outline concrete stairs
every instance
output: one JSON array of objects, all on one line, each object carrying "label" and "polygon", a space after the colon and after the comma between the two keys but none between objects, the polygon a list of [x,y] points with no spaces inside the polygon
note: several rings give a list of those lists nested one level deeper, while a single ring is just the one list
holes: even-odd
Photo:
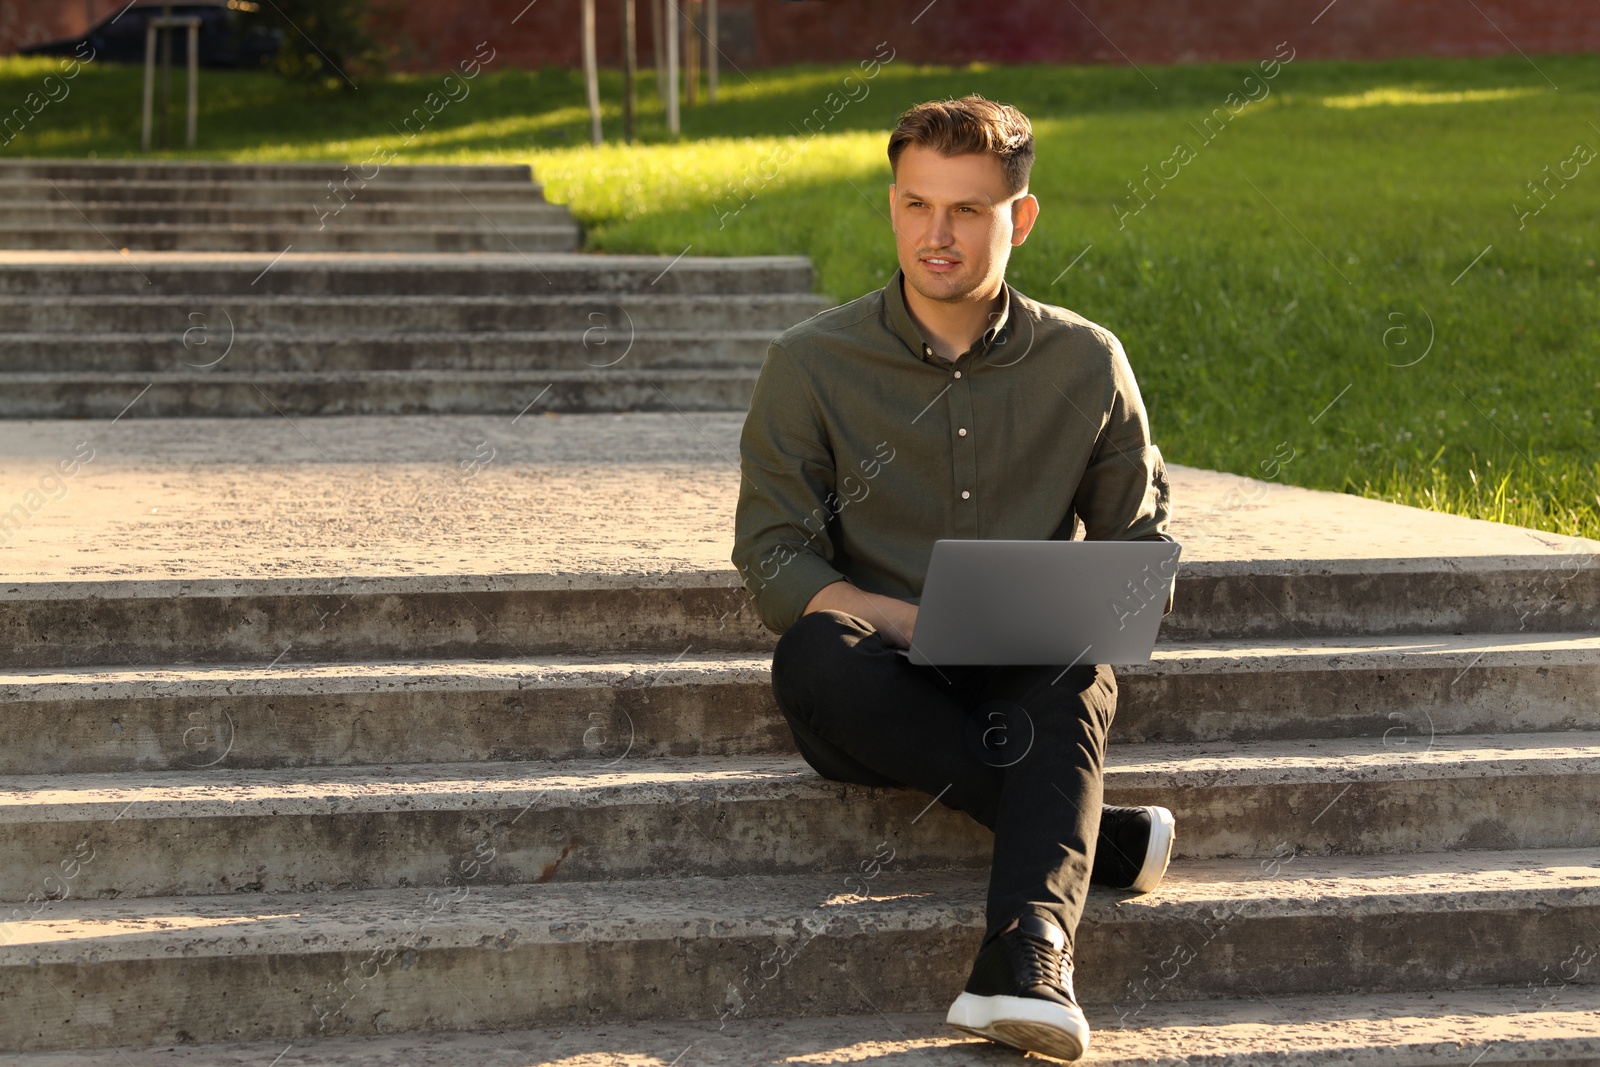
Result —
[{"label": "concrete stairs", "polygon": [[[1570,987],[1539,1011],[1515,1013],[1498,990],[1424,994],[1273,996],[1269,1002],[1206,1001],[1153,1003],[1139,1016],[1139,1027],[1098,1031],[1085,1062],[1126,1067],[1237,1067],[1265,1063],[1307,1067],[1445,1067],[1457,1064],[1498,1067],[1530,1063],[1588,1065],[1600,1057],[1594,1019],[1600,1000],[1590,988]],[[128,1067],[306,1067],[337,1064],[346,1067],[440,1067],[471,1063],[510,1067],[535,1063],[733,1066],[864,1061],[894,1067],[946,1067],[1040,1062],[953,1038],[941,1014],[878,1013],[774,1019],[729,1018],[718,1024],[665,1021],[523,1031],[411,1032],[379,1037],[332,1037],[310,1042],[237,1042],[119,1050],[115,1061]],[[110,1059],[70,1050],[16,1057],[31,1067],[77,1067]]]},{"label": "concrete stairs", "polygon": [[460,256],[298,253],[283,255],[144,255],[33,253],[0,258],[0,418],[114,418],[126,410],[128,417],[487,413],[743,409],[747,404],[768,341],[789,325],[826,307],[811,291],[811,266],[802,258],[715,259],[539,253]]},{"label": "concrete stairs", "polygon": [[580,244],[579,227],[564,207],[547,203],[526,165],[481,166],[387,165],[175,163],[11,160],[0,162],[0,248],[157,251],[194,250],[279,253],[292,244],[298,251],[484,252],[572,251]]},{"label": "concrete stairs", "polygon": [[[684,487],[704,485],[722,504],[651,550],[655,570],[569,564],[543,546],[523,574],[489,560],[481,575],[442,555],[429,573],[383,573],[373,544],[338,577],[280,573],[264,543],[258,567],[205,577],[225,546],[200,539],[181,562],[111,566],[101,544],[159,541],[160,515],[96,517],[93,493],[181,508],[187,482],[225,499],[216,475],[149,455],[160,419],[109,439],[51,527],[29,527],[0,594],[0,894],[0,1043],[22,1063],[375,1062],[502,1062],[780,1063],[802,1052],[818,1061],[992,1063],[1011,1058],[937,1026],[981,935],[987,832],[919,795],[822,781],[795,756],[765,679],[772,637],[755,624],[730,569],[704,563],[722,552],[737,474],[724,468],[738,418],[712,415],[696,426],[706,462],[670,477],[611,441],[648,453],[682,416],[606,415],[540,421],[533,442],[503,453],[475,491],[497,496],[528,470],[567,466],[584,476],[542,483],[539,513],[589,508],[588,541],[638,536],[622,506],[685,507]],[[1600,572],[1589,544],[1285,488],[1247,509],[1218,504],[1247,481],[1175,469],[1173,494],[1189,504],[1173,531],[1192,548],[1155,663],[1123,670],[1108,800],[1169,805],[1179,818],[1178,855],[1166,885],[1142,898],[1095,890],[1079,936],[1078,988],[1096,1031],[1092,1063],[1585,1063],[1600,1054],[1593,978],[1600,963],[1600,626]],[[322,420],[303,431],[324,456],[305,463],[302,494],[337,474],[352,485],[422,449],[411,420]],[[1304,552],[1342,544],[1340,526],[1383,518],[1392,549],[1414,537],[1428,547],[1398,556],[1289,559],[1244,547],[1250,529],[1283,539],[1290,512],[1334,534],[1292,541]],[[192,420],[206,448],[246,456],[259,423]],[[365,498],[340,489],[322,505],[363,541]],[[33,423],[24,438],[48,455],[77,425]],[[597,476],[604,463],[638,468],[627,493]],[[152,476],[175,486],[157,499],[136,488]],[[86,564],[47,543],[70,536]]]},{"label": "concrete stairs", "polygon": [[100,162],[0,160],[0,418],[81,418],[559,412],[741,410],[746,406],[769,338],[827,305],[812,293],[810,262],[794,256],[733,259],[578,254],[579,228],[565,207],[546,203],[527,166],[436,166]]},{"label": "concrete stairs", "polygon": [[[526,168],[386,167],[364,184],[343,167],[0,162],[0,304],[0,706],[0,1047],[15,1064],[635,1064],[659,1067],[831,1062],[993,1064],[1014,1058],[940,1025],[981,935],[987,832],[919,795],[822,781],[797,756],[768,688],[771,646],[727,563],[740,419],[768,338],[821,307],[806,260],[577,255],[572,220],[543,201]],[[1174,467],[1185,564],[1155,663],[1122,669],[1107,799],[1169,805],[1179,820],[1178,854],[1166,885],[1142,898],[1095,890],[1079,934],[1078,988],[1095,1030],[1091,1063],[1411,1067],[1600,1062],[1600,557],[1590,543]]]}]

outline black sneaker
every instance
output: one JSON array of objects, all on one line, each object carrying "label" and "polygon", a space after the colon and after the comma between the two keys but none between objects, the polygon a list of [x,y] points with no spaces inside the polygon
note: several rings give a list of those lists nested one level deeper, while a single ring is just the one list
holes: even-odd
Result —
[{"label": "black sneaker", "polygon": [[1064,933],[1053,923],[1031,914],[1020,917],[1014,928],[989,940],[980,950],[965,989],[948,1010],[947,1023],[961,1030],[1023,1050],[1037,1052],[1069,1061],[1081,1058],[1089,1043],[1089,1026],[1073,995],[1071,956],[1064,951]]},{"label": "black sneaker", "polygon": [[1151,892],[1162,880],[1169,864],[1175,833],[1175,820],[1170,810],[1160,806],[1124,807],[1105,805],[1102,810],[1100,829],[1090,881],[1094,884],[1143,893]]}]

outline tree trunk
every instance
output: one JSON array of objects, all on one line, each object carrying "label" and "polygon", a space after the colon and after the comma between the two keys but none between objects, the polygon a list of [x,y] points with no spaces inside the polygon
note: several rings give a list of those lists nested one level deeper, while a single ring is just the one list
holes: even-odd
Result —
[{"label": "tree trunk", "polygon": [[696,105],[698,101],[700,57],[700,35],[697,23],[699,0],[682,0],[684,15],[684,31],[685,105],[691,107]]},{"label": "tree trunk", "polygon": [[[159,94],[158,145],[163,150],[170,148],[169,133],[169,116],[171,100],[171,72],[172,50],[171,27],[163,25],[158,31]],[[169,20],[172,16],[172,6],[170,2],[165,2],[162,8],[162,19]]]},{"label": "tree trunk", "polygon": [[718,0],[706,0],[706,21],[708,44],[706,56],[707,83],[707,98],[709,103],[715,103],[717,99],[719,60]]},{"label": "tree trunk", "polygon": [[667,79],[666,74],[665,28],[664,7],[666,0],[647,0],[650,7],[651,28],[655,63],[655,88],[658,98],[665,108]]}]

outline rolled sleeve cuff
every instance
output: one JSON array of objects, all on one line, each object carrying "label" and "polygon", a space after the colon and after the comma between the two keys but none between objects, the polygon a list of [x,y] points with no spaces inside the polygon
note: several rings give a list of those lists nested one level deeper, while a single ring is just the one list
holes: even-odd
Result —
[{"label": "rolled sleeve cuff", "polygon": [[819,590],[832,583],[845,580],[844,576],[823,559],[810,551],[796,550],[791,558],[780,564],[776,576],[767,578],[756,573],[747,575],[745,582],[763,625],[780,635],[804,614],[806,606]]}]

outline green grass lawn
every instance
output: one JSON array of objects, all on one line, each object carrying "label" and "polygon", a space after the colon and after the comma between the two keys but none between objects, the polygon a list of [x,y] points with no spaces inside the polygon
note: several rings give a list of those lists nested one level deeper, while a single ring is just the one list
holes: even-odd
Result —
[{"label": "green grass lawn", "polygon": [[[394,128],[441,83],[435,76],[388,77],[339,94],[286,84],[266,75],[204,73],[203,157],[360,160],[384,146],[406,161],[529,161],[552,199],[572,205],[593,249],[697,254],[804,253],[814,258],[822,291],[842,301],[883,283],[895,266],[886,213],[885,131],[910,102],[972,91],[1019,105],[1034,119],[1039,148],[1032,189],[1043,205],[1038,229],[1013,258],[1009,279],[1031,297],[1068,306],[1117,332],[1136,367],[1159,441],[1171,460],[1600,538],[1600,463],[1595,418],[1600,392],[1600,161],[1575,163],[1576,146],[1600,151],[1600,56],[1512,58],[1288,63],[1271,81],[1246,84],[1250,63],[1144,68],[1088,67],[917,67],[895,59],[869,81],[843,82],[856,67],[808,67],[725,75],[720,102],[685,112],[682,140],[665,137],[658,102],[646,92],[640,145],[587,147],[581,80],[568,71],[485,71],[408,146]],[[139,71],[90,67],[0,155],[129,156],[136,148]],[[0,104],[9,109],[41,80],[46,63],[0,60]],[[1120,225],[1133,182],[1155,172],[1182,142],[1193,154]],[[1527,184],[1557,174],[1542,210],[1520,222],[1514,205],[1537,206]],[[608,136],[619,133],[619,77],[605,78]],[[1214,108],[1224,108],[1207,144],[1195,129]],[[1230,116],[1228,94],[1261,96]],[[803,126],[818,107],[828,119],[818,135]]]}]

